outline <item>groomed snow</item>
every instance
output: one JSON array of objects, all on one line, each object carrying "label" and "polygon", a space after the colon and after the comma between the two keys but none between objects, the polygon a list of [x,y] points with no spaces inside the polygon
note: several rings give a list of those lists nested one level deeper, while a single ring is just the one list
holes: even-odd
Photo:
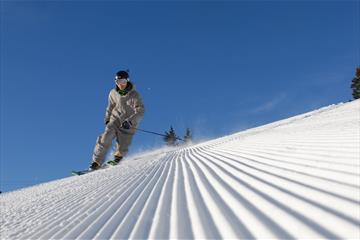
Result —
[{"label": "groomed snow", "polygon": [[0,195],[0,233],[1,239],[131,239],[208,238],[216,239],[223,238],[280,238],[284,239],[299,238],[326,238],[330,239],[347,238],[360,239],[360,100],[348,103],[333,105],[305,114],[221,138],[176,150],[164,152],[160,151],[130,158],[118,166],[84,175],[71,177]]}]

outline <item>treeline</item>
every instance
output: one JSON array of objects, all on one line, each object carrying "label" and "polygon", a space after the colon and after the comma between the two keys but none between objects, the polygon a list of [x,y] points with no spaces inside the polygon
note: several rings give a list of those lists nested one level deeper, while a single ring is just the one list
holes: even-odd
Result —
[{"label": "treeline", "polygon": [[184,138],[180,138],[176,133],[172,125],[168,131],[165,131],[165,135],[163,139],[168,146],[176,146],[180,144],[181,143],[187,144],[191,142],[193,137],[192,131],[188,128],[187,128],[183,137]]},{"label": "treeline", "polygon": [[360,97],[360,67],[359,67],[356,69],[355,76],[352,80],[352,82],[351,86],[353,99],[359,99]]}]

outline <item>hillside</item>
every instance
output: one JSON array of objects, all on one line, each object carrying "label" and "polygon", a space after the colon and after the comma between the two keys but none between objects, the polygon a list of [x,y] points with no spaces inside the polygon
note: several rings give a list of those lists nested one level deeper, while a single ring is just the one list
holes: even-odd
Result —
[{"label": "hillside", "polygon": [[333,105],[311,112],[217,139],[171,151],[160,151],[131,157],[115,167],[80,176],[71,177],[0,195],[0,233],[1,239],[77,239],[178,238],[298,238],[360,238],[360,100],[348,103]]}]

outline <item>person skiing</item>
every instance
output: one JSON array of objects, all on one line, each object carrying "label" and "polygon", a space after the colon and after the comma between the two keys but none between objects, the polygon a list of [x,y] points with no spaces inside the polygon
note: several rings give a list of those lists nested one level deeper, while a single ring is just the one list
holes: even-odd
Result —
[{"label": "person skiing", "polygon": [[89,170],[96,170],[100,168],[103,163],[107,153],[112,144],[113,139],[116,138],[117,143],[113,161],[116,165],[128,152],[128,148],[136,131],[136,128],[142,119],[145,111],[142,99],[140,95],[136,90],[132,82],[130,82],[128,71],[117,71],[115,78],[115,88],[110,91],[108,99],[108,105],[106,109],[105,120],[105,124],[106,126],[103,134],[98,137],[96,143],[93,153],[92,160]]}]

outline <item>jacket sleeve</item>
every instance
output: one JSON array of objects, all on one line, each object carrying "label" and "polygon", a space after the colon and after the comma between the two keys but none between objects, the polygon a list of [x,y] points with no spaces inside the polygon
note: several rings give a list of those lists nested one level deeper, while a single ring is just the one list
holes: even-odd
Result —
[{"label": "jacket sleeve", "polygon": [[131,121],[132,124],[137,126],[142,119],[144,115],[145,111],[144,105],[141,97],[138,93],[134,96],[131,106],[134,111],[134,113],[125,120],[130,121]]},{"label": "jacket sleeve", "polygon": [[110,116],[111,118],[112,111],[114,108],[116,104],[112,96],[112,91],[110,91],[108,99],[108,105],[106,109],[106,112],[104,121],[106,124],[109,120],[110,122]]}]

